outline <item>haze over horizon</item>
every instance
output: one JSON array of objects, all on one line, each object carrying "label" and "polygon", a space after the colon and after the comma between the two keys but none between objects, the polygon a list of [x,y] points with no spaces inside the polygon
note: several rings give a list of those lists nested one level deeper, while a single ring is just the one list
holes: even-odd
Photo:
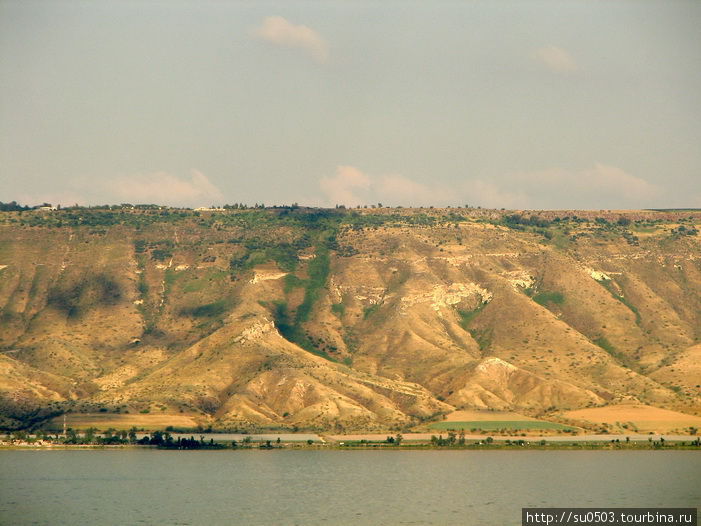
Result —
[{"label": "haze over horizon", "polygon": [[367,204],[565,209],[701,208],[701,32],[701,2],[686,1],[444,2],[435,3],[304,2],[46,2],[0,1],[0,201],[61,204],[148,203],[193,207],[237,202],[323,206]]}]

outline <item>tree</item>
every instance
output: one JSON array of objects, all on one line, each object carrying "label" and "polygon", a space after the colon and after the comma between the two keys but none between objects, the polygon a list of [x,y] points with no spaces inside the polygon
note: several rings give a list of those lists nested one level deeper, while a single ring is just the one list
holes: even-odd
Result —
[{"label": "tree", "polygon": [[85,430],[84,437],[85,442],[89,443],[93,442],[95,438],[95,434],[98,430],[94,427],[90,427]]},{"label": "tree", "polygon": [[25,205],[26,206],[19,205],[16,201],[12,201],[7,203],[0,202],[0,211],[18,211],[29,210],[30,207]]},{"label": "tree", "polygon": [[66,437],[64,441],[65,443],[70,444],[77,444],[78,442],[78,438],[75,430],[71,428],[68,428],[66,433]]},{"label": "tree", "polygon": [[403,437],[401,433],[397,433],[397,434],[395,437],[395,443],[397,446],[401,445],[402,440],[403,442]]},{"label": "tree", "polygon": [[163,433],[160,431],[155,431],[151,434],[150,443],[151,445],[155,445],[160,446],[164,444]]}]

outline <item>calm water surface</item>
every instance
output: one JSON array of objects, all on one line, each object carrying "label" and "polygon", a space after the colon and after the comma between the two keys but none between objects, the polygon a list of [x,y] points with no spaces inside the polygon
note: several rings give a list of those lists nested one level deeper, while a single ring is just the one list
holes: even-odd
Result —
[{"label": "calm water surface", "polygon": [[122,450],[60,451],[0,451],[0,524],[79,525],[317,525],[519,525],[521,507],[553,506],[682,507],[701,506],[701,454],[693,451],[290,451],[166,451]]}]

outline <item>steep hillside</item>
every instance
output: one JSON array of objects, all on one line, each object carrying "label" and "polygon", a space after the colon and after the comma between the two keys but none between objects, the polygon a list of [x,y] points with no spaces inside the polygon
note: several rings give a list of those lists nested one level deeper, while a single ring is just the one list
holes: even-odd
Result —
[{"label": "steep hillside", "polygon": [[631,403],[701,415],[701,239],[697,234],[701,213],[694,211],[521,212],[466,209],[235,209],[208,211],[118,207],[0,213],[0,426],[21,427],[67,411],[189,416],[204,425],[230,429],[271,428],[335,430],[405,430],[458,409],[499,409],[558,419],[567,411]]}]

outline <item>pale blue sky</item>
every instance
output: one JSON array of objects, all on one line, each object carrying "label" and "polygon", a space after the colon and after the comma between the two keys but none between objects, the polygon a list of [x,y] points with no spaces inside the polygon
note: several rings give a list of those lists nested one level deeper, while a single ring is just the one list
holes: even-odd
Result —
[{"label": "pale blue sky", "polygon": [[701,1],[565,1],[365,2],[359,1],[281,2],[41,2],[0,0],[0,201],[82,203],[154,202],[193,206],[239,202],[292,203],[319,205],[370,203],[545,208],[701,207]]}]

